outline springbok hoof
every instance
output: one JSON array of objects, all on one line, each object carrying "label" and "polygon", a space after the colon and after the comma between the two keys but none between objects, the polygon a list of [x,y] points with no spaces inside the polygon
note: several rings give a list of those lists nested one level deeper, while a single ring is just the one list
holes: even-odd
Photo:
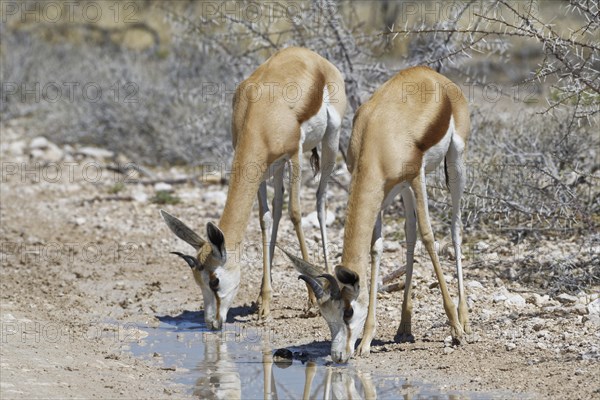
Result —
[{"label": "springbok hoof", "polygon": [[401,322],[396,334],[394,338],[394,341],[398,343],[414,343],[415,339],[412,333],[411,322]]},{"label": "springbok hoof", "polygon": [[451,326],[451,330],[452,344],[455,345],[459,345],[465,342],[466,342],[466,337],[465,332],[462,326],[460,325],[454,325],[456,326]]},{"label": "springbok hoof", "polygon": [[413,335],[410,333],[397,333],[394,338],[394,341],[398,343],[415,343],[415,339]]},{"label": "springbok hoof", "polygon": [[369,356],[371,348],[370,343],[370,341],[361,341],[361,343],[358,348],[357,347],[356,353],[358,356],[365,357]]}]

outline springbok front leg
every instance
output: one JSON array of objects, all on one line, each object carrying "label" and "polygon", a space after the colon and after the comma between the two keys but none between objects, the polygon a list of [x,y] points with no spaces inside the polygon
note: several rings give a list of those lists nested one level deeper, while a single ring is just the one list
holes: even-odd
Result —
[{"label": "springbok front leg", "polygon": [[272,296],[271,267],[271,255],[269,239],[269,234],[271,233],[273,225],[273,219],[269,210],[267,200],[267,192],[266,181],[263,181],[260,185],[258,193],[259,207],[259,215],[262,238],[263,258],[263,272],[261,288],[258,304],[259,319],[264,319],[268,317],[270,313],[270,303]]},{"label": "springbok front leg", "polygon": [[468,309],[467,305],[463,279],[461,254],[462,236],[461,207],[461,198],[465,188],[466,180],[463,157],[464,143],[460,138],[455,135],[452,140],[447,155],[447,163],[448,183],[451,194],[452,204],[452,220],[451,231],[456,261],[456,268],[459,290],[459,297],[458,314],[459,320],[466,334],[471,334],[471,329],[468,319]]},{"label": "springbok front leg", "polygon": [[432,261],[443,299],[443,306],[448,317],[451,329],[451,335],[455,342],[460,343],[463,338],[464,332],[463,328],[458,319],[456,309],[449,294],[440,263],[435,248],[434,236],[432,231],[428,209],[428,203],[426,189],[426,180],[424,167],[422,167],[416,177],[412,180],[411,185],[416,197],[417,219],[423,242],[427,250]]},{"label": "springbok front leg", "polygon": [[364,356],[370,354],[370,347],[376,331],[376,310],[379,270],[381,257],[383,250],[382,227],[382,211],[380,211],[373,231],[371,243],[371,273],[368,311],[361,342],[357,350],[359,355]]},{"label": "springbok front leg", "polygon": [[414,251],[416,243],[416,219],[414,194],[410,187],[402,191],[402,198],[404,206],[405,216],[405,234],[407,250],[406,255],[406,272],[400,324],[394,340],[401,343],[408,342],[414,342],[414,337],[412,333],[412,311],[413,307],[412,298],[412,280],[414,257]]},{"label": "springbok front leg", "polygon": [[[302,157],[300,150],[290,158],[290,169],[289,173],[290,185],[289,213],[300,245],[302,256],[305,261],[309,261],[309,256],[305,239],[301,224],[302,222],[302,217],[300,197],[302,169],[301,163]],[[309,294],[309,299],[308,310],[310,315],[317,314],[310,311],[316,306],[317,302],[314,292],[313,292],[307,282],[307,290]]]},{"label": "springbok front leg", "polygon": [[285,163],[279,168],[274,171],[273,181],[274,195],[272,204],[273,224],[271,235],[270,250],[270,258],[272,263],[276,242],[277,244],[278,229],[282,214],[283,206],[284,186],[283,182],[284,176]]}]

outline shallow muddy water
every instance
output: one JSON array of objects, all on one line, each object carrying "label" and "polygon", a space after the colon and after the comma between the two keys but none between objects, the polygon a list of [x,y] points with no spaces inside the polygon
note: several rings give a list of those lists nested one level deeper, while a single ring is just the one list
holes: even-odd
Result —
[{"label": "shallow muddy water", "polygon": [[154,359],[164,367],[178,371],[176,381],[189,387],[189,392],[195,397],[203,399],[348,399],[431,399],[485,399],[506,398],[507,394],[444,392],[434,387],[405,379],[401,376],[380,375],[358,371],[353,365],[339,365],[331,363],[329,354],[329,342],[324,342],[301,346],[291,346],[287,348],[293,356],[293,361],[273,354],[277,351],[270,345],[271,337],[267,330],[242,324],[227,324],[222,332],[210,332],[201,322],[201,313],[185,312],[177,317],[159,317],[160,325],[156,328],[139,327],[149,334],[143,341],[131,346],[132,353],[138,357]]}]

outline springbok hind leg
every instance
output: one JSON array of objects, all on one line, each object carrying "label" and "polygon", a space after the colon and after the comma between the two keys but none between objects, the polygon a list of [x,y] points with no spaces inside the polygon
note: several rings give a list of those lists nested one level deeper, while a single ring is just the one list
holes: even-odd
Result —
[{"label": "springbok hind leg", "polygon": [[423,242],[431,258],[442,295],[444,309],[449,319],[451,330],[451,335],[454,341],[458,343],[462,341],[464,334],[464,330],[458,319],[456,309],[450,296],[447,287],[438,257],[435,249],[434,236],[432,231],[428,209],[427,194],[425,185],[426,181],[424,168],[421,168],[420,173],[412,180],[411,185],[416,197],[417,215],[417,219]]},{"label": "springbok hind leg", "polygon": [[401,321],[394,341],[402,343],[407,342],[414,343],[414,338],[412,331],[412,312],[413,308],[412,297],[412,279],[414,256],[414,251],[416,243],[416,225],[415,202],[413,191],[409,188],[403,189],[402,196],[405,213],[405,235],[407,248],[406,259],[406,273],[403,300],[402,304]]},{"label": "springbok hind leg", "polygon": [[461,254],[462,236],[461,207],[461,199],[464,189],[466,181],[463,158],[464,144],[457,138],[453,138],[447,156],[447,161],[448,185],[451,193],[452,205],[452,220],[451,231],[456,259],[456,269],[459,291],[458,318],[466,334],[471,334],[471,329],[468,318],[468,309],[467,305],[463,279]]}]

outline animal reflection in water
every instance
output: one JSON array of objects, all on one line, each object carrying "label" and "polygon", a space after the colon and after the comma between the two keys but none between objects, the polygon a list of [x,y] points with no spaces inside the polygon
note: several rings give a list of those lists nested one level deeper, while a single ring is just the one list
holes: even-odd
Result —
[{"label": "animal reflection in water", "polygon": [[[228,343],[217,335],[206,334],[205,339],[204,359],[200,364],[198,369],[204,373],[197,381],[193,393],[195,397],[206,399],[242,399],[242,381],[239,370],[248,367],[247,363],[236,364],[227,348]],[[314,361],[306,361],[304,371],[304,384],[302,399],[376,399],[376,391],[369,374],[356,373],[346,368],[319,367]],[[277,382],[275,370],[289,367],[292,362],[284,363],[274,362],[271,348],[263,347],[262,355],[263,389],[264,399],[299,398],[299,393],[294,393],[288,389],[289,384],[285,382]],[[325,375],[319,380],[318,385],[313,386],[317,373]],[[361,389],[357,388],[355,377],[360,381]]]}]

